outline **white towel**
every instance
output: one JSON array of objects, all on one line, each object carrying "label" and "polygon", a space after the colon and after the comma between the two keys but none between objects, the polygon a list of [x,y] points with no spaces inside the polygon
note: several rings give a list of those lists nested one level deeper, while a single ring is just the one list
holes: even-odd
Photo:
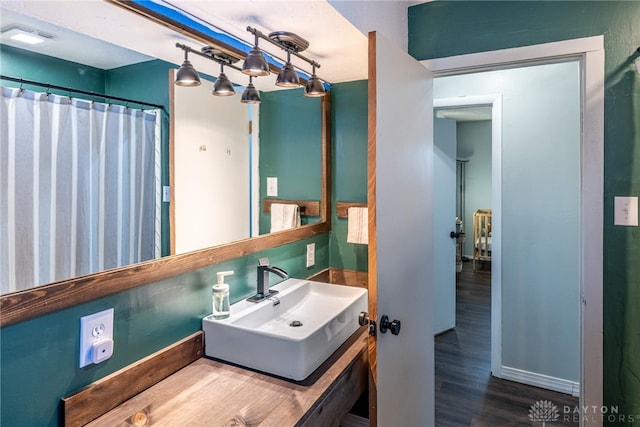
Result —
[{"label": "white towel", "polygon": [[271,206],[271,232],[275,232],[290,229],[300,225],[299,207],[294,204],[287,204],[273,203]]},{"label": "white towel", "polygon": [[347,243],[368,244],[368,207],[348,207],[348,230]]}]

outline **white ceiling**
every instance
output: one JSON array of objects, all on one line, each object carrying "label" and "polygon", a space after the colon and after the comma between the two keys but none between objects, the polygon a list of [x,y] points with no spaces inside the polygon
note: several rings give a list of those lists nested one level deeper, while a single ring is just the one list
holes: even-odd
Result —
[{"label": "white ceiling", "polygon": [[[316,71],[320,77],[330,82],[352,81],[367,78],[367,39],[360,31],[334,9],[328,2],[320,0],[310,1],[197,1],[169,0],[174,4],[186,12],[244,41],[253,42],[253,36],[245,30],[247,26],[251,26],[266,34],[275,31],[287,31],[295,33],[308,40],[311,46],[302,54],[320,63],[322,67]],[[284,52],[262,40],[260,47],[284,59]],[[303,61],[292,57],[292,62],[310,73],[311,67]]]},{"label": "white ceiling", "polygon": [[[102,1],[81,2],[33,1],[3,1],[1,2],[0,27],[3,33],[2,43],[43,54],[103,69],[115,68],[152,59],[152,57],[141,53],[145,51],[132,43],[132,50],[123,48],[127,43],[125,36],[130,32],[126,29],[142,25],[140,18]],[[51,41],[36,46],[26,46],[4,37],[4,31],[16,25],[42,31],[53,36]]]},{"label": "white ceiling", "polygon": [[[73,0],[53,1],[31,0],[2,0],[1,29],[20,24],[54,35],[52,41],[34,51],[103,69],[109,69],[156,58],[179,65],[183,58],[183,52],[175,47],[176,42],[184,43],[198,49],[203,45],[103,0]],[[337,11],[331,4],[323,0],[286,1],[274,0],[196,1],[192,0],[170,0],[172,5],[198,18],[202,22],[252,44],[253,36],[245,30],[249,24],[266,34],[273,31],[288,31],[296,33],[308,40],[311,46],[302,54],[322,64],[317,73],[320,77],[332,83],[363,79],[367,79],[367,37]],[[192,54],[189,58],[199,72],[217,75],[219,68],[212,62]],[[273,90],[275,76],[253,80],[259,90]],[[284,52],[262,40],[260,47],[277,57],[284,58]],[[232,80],[245,85],[247,77],[229,68],[224,70]],[[311,71],[309,64],[291,58],[305,70]]]}]

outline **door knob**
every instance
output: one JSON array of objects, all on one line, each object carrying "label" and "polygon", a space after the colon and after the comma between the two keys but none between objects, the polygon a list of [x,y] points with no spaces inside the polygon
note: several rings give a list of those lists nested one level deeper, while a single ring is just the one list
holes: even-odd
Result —
[{"label": "door knob", "polygon": [[367,312],[360,312],[359,317],[358,321],[361,326],[369,325],[369,335],[371,336],[375,336],[376,332],[376,323],[374,320],[370,320]]},{"label": "door knob", "polygon": [[450,238],[454,239],[459,237],[459,233],[457,233],[453,231],[451,231],[450,234]]},{"label": "door knob", "polygon": [[392,334],[397,336],[400,332],[401,326],[401,322],[396,319],[389,321],[388,315],[383,315],[380,321],[380,333],[386,333],[388,329]]}]

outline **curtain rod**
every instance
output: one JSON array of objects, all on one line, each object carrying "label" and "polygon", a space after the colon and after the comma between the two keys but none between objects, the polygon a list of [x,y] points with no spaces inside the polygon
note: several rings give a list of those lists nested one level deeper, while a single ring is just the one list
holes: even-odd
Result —
[{"label": "curtain rod", "polygon": [[36,85],[37,86],[69,92],[86,95],[98,98],[103,98],[108,100],[112,100],[136,104],[143,106],[148,106],[164,110],[164,106],[120,97],[97,93],[92,91],[88,91],[50,84],[14,77],[4,75],[0,75],[0,79],[16,82],[22,84]]}]

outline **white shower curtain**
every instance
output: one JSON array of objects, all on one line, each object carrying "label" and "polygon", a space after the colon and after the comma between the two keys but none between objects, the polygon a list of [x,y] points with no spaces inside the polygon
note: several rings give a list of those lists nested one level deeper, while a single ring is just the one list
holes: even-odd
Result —
[{"label": "white shower curtain", "polygon": [[160,110],[145,111],[49,94],[1,87],[0,111],[0,293],[12,292],[44,284],[151,259],[160,255]]}]

